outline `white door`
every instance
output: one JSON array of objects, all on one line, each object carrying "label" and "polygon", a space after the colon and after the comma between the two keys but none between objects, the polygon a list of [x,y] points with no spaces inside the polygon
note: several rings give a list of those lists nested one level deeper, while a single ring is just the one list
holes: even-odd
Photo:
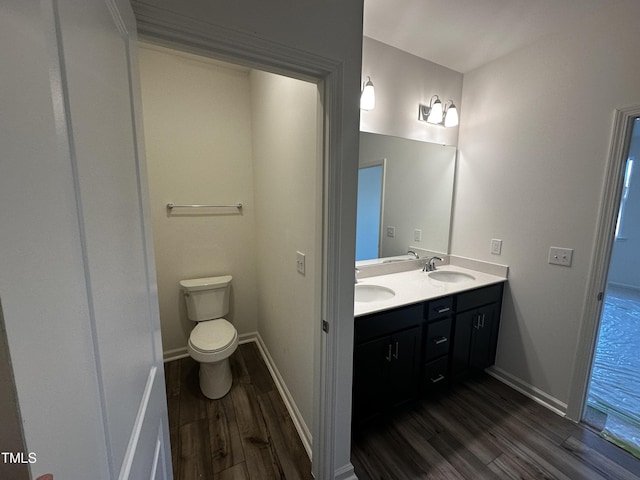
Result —
[{"label": "white door", "polygon": [[104,0],[44,0],[40,2],[6,1],[0,6],[3,71],[2,92],[0,201],[3,205],[0,221],[0,290],[27,448],[36,460],[30,466],[33,478],[48,472],[57,478],[144,479],[171,479],[167,416],[154,263],[148,215],[144,157],[138,147],[136,111],[138,92],[135,22],[128,2]]}]

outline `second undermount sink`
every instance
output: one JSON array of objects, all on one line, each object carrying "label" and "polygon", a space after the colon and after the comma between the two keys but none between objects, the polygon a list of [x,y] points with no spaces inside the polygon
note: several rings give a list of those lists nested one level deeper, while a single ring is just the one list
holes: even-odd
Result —
[{"label": "second undermount sink", "polygon": [[355,302],[371,302],[391,299],[395,296],[395,292],[391,289],[383,286],[370,284],[356,284],[354,295]]},{"label": "second undermount sink", "polygon": [[448,283],[460,283],[475,280],[475,277],[469,274],[462,272],[446,270],[437,270],[428,273],[428,276],[432,279],[443,282]]}]

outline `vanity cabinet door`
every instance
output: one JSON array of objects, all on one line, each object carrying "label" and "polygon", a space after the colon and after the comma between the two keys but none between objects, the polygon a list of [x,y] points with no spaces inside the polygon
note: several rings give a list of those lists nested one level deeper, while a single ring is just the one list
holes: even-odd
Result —
[{"label": "vanity cabinet door", "polygon": [[[457,301],[457,312],[455,317],[452,354],[451,359],[451,377],[453,381],[460,380],[471,371],[483,370],[494,364],[496,352],[501,306],[502,291],[503,285],[499,284],[458,295]],[[460,312],[463,308],[468,310]]]},{"label": "vanity cabinet door", "polygon": [[355,345],[354,350],[353,391],[353,403],[352,414],[354,422],[358,423],[386,410],[392,406],[400,404],[415,398],[419,384],[419,367],[421,332],[421,327],[413,327],[387,336]]},{"label": "vanity cabinet door", "polygon": [[482,370],[494,364],[497,344],[497,323],[499,312],[498,304],[491,304],[478,310],[472,322],[472,333],[469,357],[469,368],[476,370]]},{"label": "vanity cabinet door", "polygon": [[391,341],[390,337],[383,338],[366,342],[355,346],[354,351],[353,380],[353,402],[352,413],[353,421],[357,423],[374,415],[382,410],[386,402],[387,381],[391,360],[391,355],[390,351]]},{"label": "vanity cabinet door", "polygon": [[420,326],[396,333],[391,337],[391,354],[392,358],[389,382],[389,400],[392,405],[396,405],[405,402],[414,398],[417,392],[419,385],[420,344],[421,332]]}]

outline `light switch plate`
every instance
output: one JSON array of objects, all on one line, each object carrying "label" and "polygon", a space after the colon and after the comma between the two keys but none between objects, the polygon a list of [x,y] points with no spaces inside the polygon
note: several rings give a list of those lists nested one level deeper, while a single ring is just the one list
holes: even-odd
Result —
[{"label": "light switch plate", "polygon": [[422,230],[418,229],[415,229],[414,232],[414,241],[417,242],[421,242],[422,236]]},{"label": "light switch plate", "polygon": [[386,227],[386,235],[391,238],[395,237],[395,227],[391,226],[387,226],[389,227]]},{"label": "light switch plate", "polygon": [[571,267],[572,261],[573,249],[564,248],[556,247],[550,247],[549,254],[548,263],[562,266]]},{"label": "light switch plate", "polygon": [[297,256],[296,263],[298,273],[305,275],[306,261],[306,257],[304,253],[298,251],[296,252]]},{"label": "light switch plate", "polygon": [[501,239],[492,239],[491,242],[490,253],[496,255],[501,255],[502,241]]}]

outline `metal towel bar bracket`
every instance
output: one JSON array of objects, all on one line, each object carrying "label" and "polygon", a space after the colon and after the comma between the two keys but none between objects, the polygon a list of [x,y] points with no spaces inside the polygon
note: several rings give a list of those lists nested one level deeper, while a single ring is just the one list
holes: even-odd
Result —
[{"label": "metal towel bar bracket", "polygon": [[180,205],[169,203],[166,206],[168,210],[172,210],[174,208],[233,208],[242,209],[243,205],[239,202],[235,204],[225,205],[208,205],[204,204],[184,205]]}]

